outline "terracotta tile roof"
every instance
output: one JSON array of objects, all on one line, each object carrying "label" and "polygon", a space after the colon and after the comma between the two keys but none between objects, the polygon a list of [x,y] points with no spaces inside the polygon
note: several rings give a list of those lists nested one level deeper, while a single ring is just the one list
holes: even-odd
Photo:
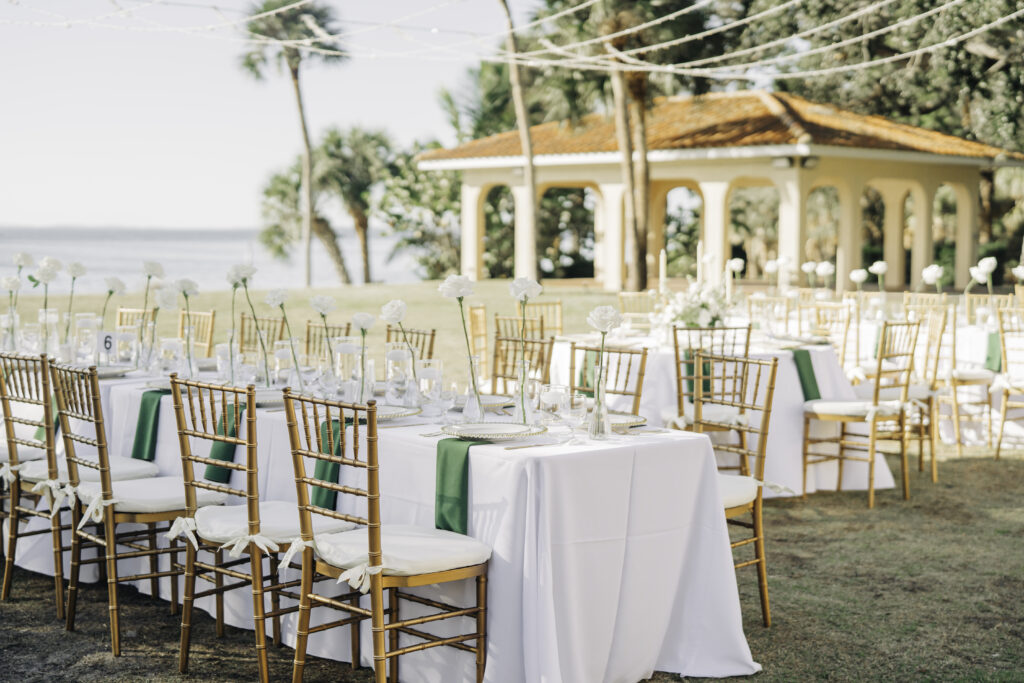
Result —
[{"label": "terracotta tile roof", "polygon": [[[694,97],[657,99],[649,112],[647,136],[650,150],[661,150],[780,145],[801,143],[844,147],[921,152],[962,157],[991,158],[1002,155],[1010,159],[1024,160],[1024,155],[933,131],[895,122],[882,117],[861,115],[829,105],[814,103],[791,94],[759,91],[727,92]],[[600,153],[616,151],[614,121],[600,114],[587,115],[575,128],[564,122],[549,122],[531,127],[535,155]],[[511,131],[472,141],[454,148],[427,151],[419,156],[420,161],[518,156],[521,149],[517,132]]]}]

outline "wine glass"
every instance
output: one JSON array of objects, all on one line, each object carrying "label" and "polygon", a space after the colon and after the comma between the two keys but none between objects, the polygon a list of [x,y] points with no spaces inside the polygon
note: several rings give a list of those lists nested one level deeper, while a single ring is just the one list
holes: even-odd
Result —
[{"label": "wine glass", "polygon": [[560,411],[561,419],[570,427],[570,444],[579,443],[575,436],[575,431],[583,426],[586,420],[588,412],[587,407],[588,397],[582,393],[567,393],[565,396],[565,401]]},{"label": "wine glass", "polygon": [[457,396],[461,394],[457,382],[451,382],[447,389],[439,390],[437,402],[440,410],[437,423],[443,425],[451,425],[454,421],[451,411],[455,404]]},{"label": "wine glass", "polygon": [[550,423],[556,421],[563,406],[568,392],[568,387],[564,385],[552,384],[544,384],[541,389],[539,398],[543,422]]}]

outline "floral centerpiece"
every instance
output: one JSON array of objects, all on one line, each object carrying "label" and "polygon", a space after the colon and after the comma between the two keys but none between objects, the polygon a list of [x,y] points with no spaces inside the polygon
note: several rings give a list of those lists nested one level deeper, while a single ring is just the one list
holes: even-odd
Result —
[{"label": "floral centerpiece", "polygon": [[466,276],[452,274],[447,277],[438,288],[440,293],[446,298],[454,298],[458,303],[469,363],[470,385],[471,394],[467,399],[464,414],[473,419],[482,418],[483,414],[476,374],[477,370],[473,362],[473,355],[469,337],[464,308],[464,298],[473,294],[474,289],[472,281]]},{"label": "floral centerpiece", "polygon": [[311,298],[310,303],[311,308],[320,316],[324,331],[324,338],[328,362],[333,364],[333,351],[330,341],[330,332],[326,317],[335,310],[337,306],[335,299],[332,297],[324,295],[319,295]]},{"label": "floral centerpiece", "polygon": [[836,271],[835,266],[829,261],[821,261],[816,264],[815,269],[815,275],[821,279],[823,285],[827,288],[831,288],[831,279],[834,275]]},{"label": "floral centerpiece", "polygon": [[510,283],[510,295],[518,301],[522,315],[520,335],[520,343],[519,394],[516,409],[516,419],[526,425],[530,422],[531,415],[526,398],[526,384],[528,380],[528,364],[526,358],[526,335],[525,337],[527,303],[531,298],[535,298],[541,294],[542,286],[533,279],[522,277],[518,277]]},{"label": "floral centerpiece", "polygon": [[9,309],[7,319],[7,346],[4,351],[15,351],[15,339],[16,297],[21,285],[21,278],[16,276],[8,276],[0,279],[0,287],[8,292],[9,304]]},{"label": "floral centerpiece", "polygon": [[594,393],[594,404],[588,425],[588,435],[594,439],[606,439],[610,431],[610,425],[604,393],[605,372],[604,363],[604,355],[606,338],[607,334],[621,325],[623,321],[623,317],[621,313],[611,306],[598,306],[587,316],[587,321],[590,326],[601,334],[601,341],[595,364]]},{"label": "floral centerpiece", "polygon": [[[375,317],[367,313],[360,312],[353,315],[352,320],[353,326],[357,328],[361,335],[360,368],[360,381],[357,403],[364,403],[364,398],[366,387],[368,381],[366,367],[366,336],[368,331],[375,321]],[[370,386],[371,396],[373,390],[372,379],[370,379]]]},{"label": "floral centerpiece", "polygon": [[280,309],[284,324],[287,331],[289,346],[299,390],[300,394],[304,392],[304,388],[301,370],[295,345],[295,340],[286,313],[285,304],[289,295],[285,290],[278,289],[268,292],[265,299],[265,303],[272,308],[276,307]]},{"label": "floral centerpiece", "polygon": [[107,277],[105,281],[107,292],[101,312],[101,317],[100,324],[101,328],[105,328],[105,322],[108,306],[110,301],[113,296],[120,296],[124,294],[126,290],[126,285],[120,278],[114,277]]},{"label": "floral centerpiece", "polygon": [[143,313],[142,320],[139,329],[139,342],[141,347],[143,340],[143,336],[148,313],[149,295],[151,285],[154,278],[159,280],[165,277],[165,271],[159,262],[143,262],[143,270],[146,280],[144,291]]},{"label": "floral centerpiece", "polygon": [[[269,369],[269,360],[263,333],[258,323],[258,317],[248,289],[248,284],[251,278],[256,273],[256,268],[249,265],[235,266],[229,274],[229,279],[234,275],[240,283],[243,289],[253,320],[257,336],[262,352],[266,387],[270,388],[272,384]],[[233,285],[233,302],[234,300],[234,292],[237,287]]]},{"label": "floral centerpiece", "polygon": [[63,267],[60,261],[46,256],[40,262],[35,272],[27,277],[34,287],[42,285],[44,293],[43,314],[41,334],[42,338],[42,352],[47,354],[50,334],[48,308],[48,291],[49,285],[56,277]]},{"label": "floral centerpiece", "polygon": [[668,307],[674,321],[692,327],[713,327],[723,324],[729,306],[726,295],[722,287],[708,284],[701,285],[693,282],[687,292],[677,294]]},{"label": "floral centerpiece", "polygon": [[926,286],[934,286],[937,293],[941,293],[941,280],[944,273],[944,267],[938,264],[931,264],[923,269],[920,284],[921,287]]},{"label": "floral centerpiece", "polygon": [[198,285],[195,281],[185,278],[178,280],[175,284],[175,288],[184,298],[186,310],[185,340],[187,367],[187,375],[190,379],[193,374],[192,345],[192,336],[193,332],[192,327],[190,305],[190,297],[198,295]]}]

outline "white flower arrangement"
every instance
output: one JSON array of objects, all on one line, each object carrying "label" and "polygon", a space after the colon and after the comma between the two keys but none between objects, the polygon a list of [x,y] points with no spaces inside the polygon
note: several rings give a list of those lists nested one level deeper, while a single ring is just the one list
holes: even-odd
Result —
[{"label": "white flower arrangement", "polygon": [[885,276],[888,270],[887,262],[879,260],[881,261],[874,261],[868,269],[869,273],[876,275],[878,280],[878,288],[880,292],[885,292]]},{"label": "white flower arrangement", "polygon": [[105,318],[108,306],[111,299],[115,295],[120,296],[124,294],[126,290],[126,285],[119,277],[107,277],[105,281],[107,292],[101,314],[101,326],[105,326]]},{"label": "white flower arrangement", "polygon": [[[482,405],[476,377],[476,369],[473,365],[472,359],[473,355],[468,333],[468,327],[465,319],[464,304],[464,297],[472,295],[474,290],[472,281],[466,276],[451,274],[441,284],[438,289],[442,296],[446,298],[454,298],[458,303],[470,368],[470,383],[477,408],[482,412]],[[466,403],[467,408],[472,404],[468,399]]]},{"label": "white flower arrangement", "polygon": [[1019,282],[1024,282],[1024,265],[1018,265],[1011,269],[1011,272],[1015,278]]},{"label": "white flower arrangement", "polygon": [[366,336],[368,331],[375,321],[375,317],[369,313],[357,312],[352,317],[352,325],[360,331],[361,339],[360,365],[361,369],[360,382],[358,397],[358,403],[364,403],[364,394],[367,382],[366,373]]},{"label": "white flower arrangement", "polygon": [[248,289],[248,284],[256,272],[256,268],[250,265],[235,265],[228,272],[229,283],[233,280],[232,316],[234,319],[234,294],[238,286],[242,287],[252,316],[258,341],[262,352],[266,387],[271,388],[271,376],[269,370],[269,359],[262,330],[256,322],[258,317]]},{"label": "white flower arrangement", "polygon": [[932,264],[922,269],[921,285],[933,286],[936,288],[936,292],[940,294],[941,288],[941,279],[944,273],[944,267],[938,264]]},{"label": "white flower arrangement", "polygon": [[287,291],[280,289],[275,289],[268,292],[265,297],[265,303],[272,308],[279,308],[284,306],[289,297]]},{"label": "white flower arrangement", "polygon": [[863,284],[867,281],[869,275],[866,269],[861,268],[850,271],[849,278],[856,286],[858,291],[861,290]]},{"label": "white flower arrangement", "polygon": [[472,281],[468,276],[456,275],[448,275],[438,288],[443,297],[461,300],[468,296],[474,295],[474,286]]},{"label": "white flower arrangement", "polygon": [[725,293],[722,288],[707,284],[699,286],[695,283],[690,286],[687,292],[677,294],[669,306],[674,321],[679,322],[691,327],[713,327],[722,323],[729,306]]},{"label": "white flower arrangement", "polygon": [[292,332],[286,311],[285,304],[289,297],[288,292],[282,289],[276,289],[268,292],[265,298],[265,302],[268,306],[279,308],[287,333],[290,351],[294,367],[299,390],[300,394],[304,392],[304,386],[302,378],[302,374],[295,345],[295,338]]},{"label": "white flower arrangement", "polygon": [[[39,263],[34,274],[27,276],[34,288],[43,285],[44,297],[43,309],[48,310],[48,290],[49,286],[56,278],[62,267],[61,262],[50,257],[44,257]],[[49,331],[48,327],[49,316],[44,314],[42,331],[43,345],[42,350],[44,354],[48,352]]]},{"label": "white flower arrangement", "polygon": [[190,279],[184,278],[179,280],[175,284],[175,288],[184,298],[186,310],[186,325],[185,329],[186,335],[185,344],[186,348],[187,368],[187,377],[192,378],[192,332],[190,302],[190,297],[198,295],[198,284]]},{"label": "white flower arrangement", "polygon": [[[521,362],[526,364],[526,339],[525,335],[526,321],[526,306],[529,300],[538,296],[542,293],[542,286],[532,278],[518,277],[511,282],[509,288],[511,296],[520,303],[520,309],[522,318],[520,336]],[[529,415],[526,400],[526,379],[525,372],[519,384],[519,405],[517,409],[524,424],[529,423]]]},{"label": "white flower arrangement", "polygon": [[380,319],[390,325],[400,325],[404,319],[407,309],[405,302],[399,299],[395,299],[388,302],[382,306]]},{"label": "white flower arrangement", "polygon": [[325,295],[319,295],[311,298],[309,303],[311,308],[321,317],[321,321],[324,328],[324,340],[328,355],[328,360],[333,363],[334,356],[330,341],[330,334],[327,320],[327,316],[337,308],[336,300],[332,297]]},{"label": "white flower arrangement", "polygon": [[8,292],[9,301],[8,330],[9,339],[13,341],[15,332],[15,325],[16,295],[21,287],[21,279],[17,276],[8,276],[0,279],[0,287]]}]

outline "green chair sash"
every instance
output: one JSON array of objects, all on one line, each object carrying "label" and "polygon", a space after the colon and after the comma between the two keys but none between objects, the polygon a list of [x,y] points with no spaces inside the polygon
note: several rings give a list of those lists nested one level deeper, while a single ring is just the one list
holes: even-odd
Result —
[{"label": "green chair sash", "polygon": [[131,457],[148,461],[154,461],[156,450],[160,404],[162,397],[171,393],[169,389],[146,390],[142,396]]},{"label": "green chair sash", "polygon": [[[237,444],[217,441],[212,444],[209,456],[212,459],[227,462],[234,462]],[[225,484],[229,482],[232,473],[231,469],[214,465],[207,465],[205,472],[205,478],[210,481]],[[234,408],[227,410],[227,429],[225,433],[224,424],[225,415],[222,414],[218,420],[216,434],[223,436],[236,437],[238,425],[235,424]],[[244,416],[245,405],[240,405],[239,420]]]}]

